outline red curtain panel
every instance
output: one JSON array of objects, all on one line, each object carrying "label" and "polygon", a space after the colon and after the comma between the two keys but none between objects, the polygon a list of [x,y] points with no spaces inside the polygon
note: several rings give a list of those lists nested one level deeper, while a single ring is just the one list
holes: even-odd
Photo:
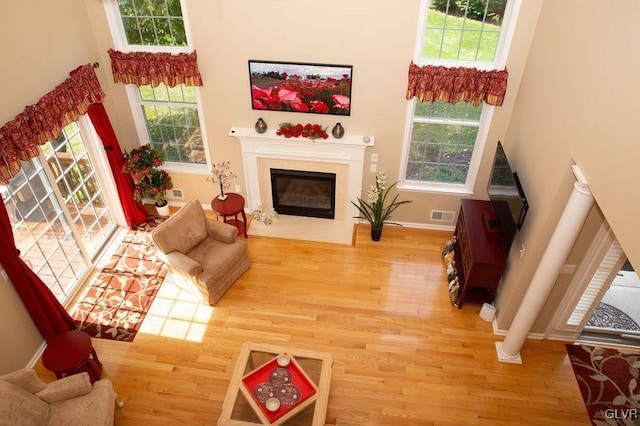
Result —
[{"label": "red curtain panel", "polygon": [[88,107],[88,114],[97,133],[102,141],[118,191],[118,195],[120,200],[127,223],[131,228],[146,221],[148,215],[141,202],[133,200],[133,193],[134,183],[130,173],[122,173],[124,162],[123,154],[112,126],[106,111],[102,103],[95,103]]},{"label": "red curtain panel", "polygon": [[0,250],[1,256],[0,261],[15,289],[43,338],[48,342],[59,335],[74,328],[74,322],[63,306],[59,302],[51,291],[42,281],[25,263],[20,257],[15,244],[11,225],[4,202],[0,202]]}]

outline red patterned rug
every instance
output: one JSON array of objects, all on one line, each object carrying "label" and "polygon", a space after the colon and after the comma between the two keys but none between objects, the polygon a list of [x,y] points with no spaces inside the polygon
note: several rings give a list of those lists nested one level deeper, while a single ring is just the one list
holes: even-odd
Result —
[{"label": "red patterned rug", "polygon": [[640,389],[638,385],[640,366],[640,352],[624,351],[581,345],[567,345],[567,351],[583,397],[589,415],[594,425],[640,425]]},{"label": "red patterned rug", "polygon": [[87,287],[71,311],[71,315],[78,325],[78,328],[87,332],[93,337],[124,341],[132,341],[136,335],[148,310],[167,274],[168,268],[158,255],[150,236],[149,231],[166,219],[160,216],[150,216],[146,222],[127,232],[120,245],[114,252],[111,258],[101,271]]}]

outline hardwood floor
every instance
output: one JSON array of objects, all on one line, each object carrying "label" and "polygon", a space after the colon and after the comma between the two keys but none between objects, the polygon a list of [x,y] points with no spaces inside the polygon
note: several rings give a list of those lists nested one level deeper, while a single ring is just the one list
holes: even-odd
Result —
[{"label": "hardwood floor", "polygon": [[[327,421],[329,425],[469,425],[473,424],[496,425],[586,425],[590,424],[563,343],[550,341],[527,341],[522,351],[523,365],[498,363],[493,342],[504,339],[492,333],[492,326],[478,317],[480,305],[466,304],[462,310],[450,306],[440,250],[451,233],[403,228],[385,227],[381,242],[370,242],[368,226],[359,228],[355,247],[250,236],[248,241],[252,266],[213,309],[201,304],[197,313],[186,315],[164,301],[153,303],[166,311],[167,321],[176,320],[173,330],[162,332],[161,326],[148,328],[158,334],[140,332],[131,344],[94,338],[94,345],[104,366],[104,376],[111,379],[125,406],[116,410],[116,425],[216,424],[235,361],[243,342],[252,341],[331,352],[334,357]],[[36,368],[45,381],[55,379],[39,362]]]}]

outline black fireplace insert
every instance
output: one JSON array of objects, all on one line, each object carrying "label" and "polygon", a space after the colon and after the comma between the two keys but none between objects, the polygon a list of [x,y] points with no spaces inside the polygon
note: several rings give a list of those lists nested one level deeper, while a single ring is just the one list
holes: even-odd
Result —
[{"label": "black fireplace insert", "polygon": [[335,219],[335,203],[336,173],[331,173],[278,169],[270,169],[273,204],[275,211],[279,214]]}]

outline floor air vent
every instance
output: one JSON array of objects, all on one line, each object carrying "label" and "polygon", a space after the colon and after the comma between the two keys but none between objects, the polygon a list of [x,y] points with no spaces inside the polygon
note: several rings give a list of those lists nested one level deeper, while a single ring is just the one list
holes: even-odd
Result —
[{"label": "floor air vent", "polygon": [[455,214],[456,215],[454,211],[450,211],[432,210],[431,213],[430,220],[432,221],[443,222],[454,222],[455,218]]}]

